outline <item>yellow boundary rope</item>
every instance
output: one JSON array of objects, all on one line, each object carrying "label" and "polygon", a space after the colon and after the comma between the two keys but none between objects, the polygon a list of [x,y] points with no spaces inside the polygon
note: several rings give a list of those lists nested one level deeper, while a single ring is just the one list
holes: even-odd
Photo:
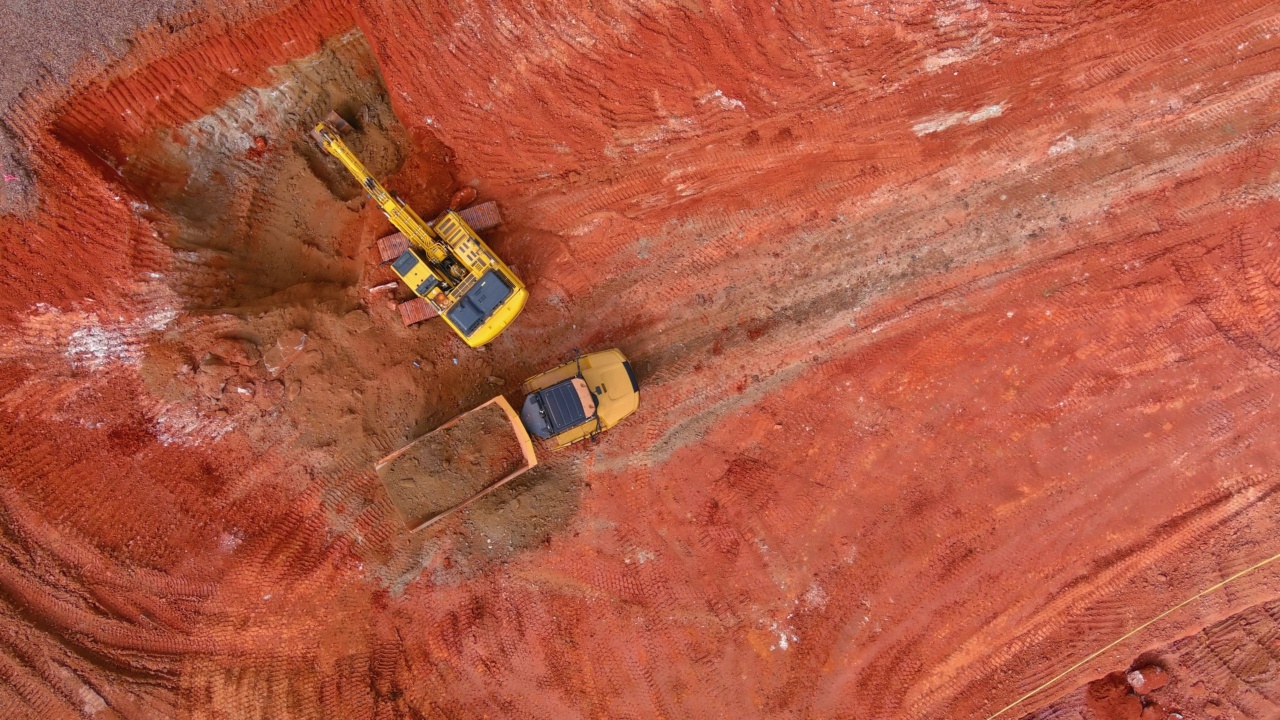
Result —
[{"label": "yellow boundary rope", "polygon": [[1230,583],[1280,559],[1280,552],[1239,572],[1183,601],[1165,611],[1115,640],[1006,706],[985,720],[993,720],[1066,677],[1076,670],[1090,662],[1117,645],[1162,619],[1197,600],[1222,588]]}]

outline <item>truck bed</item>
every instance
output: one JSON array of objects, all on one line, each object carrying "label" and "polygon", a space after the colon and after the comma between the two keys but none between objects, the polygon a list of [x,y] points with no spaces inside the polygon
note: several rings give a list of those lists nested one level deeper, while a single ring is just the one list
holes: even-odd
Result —
[{"label": "truck bed", "polygon": [[489,493],[536,465],[532,443],[511,406],[501,396],[453,419],[379,461],[375,467],[403,521],[409,530],[422,529]]}]

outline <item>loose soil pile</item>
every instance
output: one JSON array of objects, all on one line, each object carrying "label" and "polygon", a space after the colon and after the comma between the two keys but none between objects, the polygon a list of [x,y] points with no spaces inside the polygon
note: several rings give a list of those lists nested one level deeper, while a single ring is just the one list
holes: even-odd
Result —
[{"label": "loose soil pile", "polygon": [[[351,228],[354,213],[363,203],[364,192],[342,166],[322,152],[305,132],[332,109],[350,118],[359,131],[352,134],[351,145],[372,173],[382,178],[402,167],[410,139],[391,110],[371,48],[357,30],[326,41],[320,52],[268,70],[267,86],[245,90],[211,113],[182,125],[126,134],[116,133],[78,112],[61,118],[59,132],[119,175],[129,192],[142,200],[134,209],[157,228],[162,241],[177,251],[164,277],[189,310],[235,312],[242,315],[288,304],[340,298],[359,280],[359,237]],[[334,208],[334,196],[350,204]]]},{"label": "loose soil pile", "polygon": [[443,512],[460,504],[484,489],[527,467],[516,431],[503,408],[496,404],[489,404],[469,412],[416,440],[379,469],[379,474],[408,529],[412,530]]},{"label": "loose soil pile", "polygon": [[[1280,40],[1275,2],[1181,0],[797,3],[451,3],[260,0],[169,15],[52,82],[26,86],[2,118],[18,158],[0,234],[0,709],[32,717],[381,717],[984,718],[1147,619],[1280,549],[1280,403],[1280,113],[1274,101]],[[566,450],[427,532],[407,533],[373,462],[579,349],[614,347],[631,357],[643,389],[640,411],[596,443]],[[465,186],[500,203],[507,222],[485,239],[531,286],[528,308],[503,336],[476,352],[435,321],[402,328],[373,246],[391,228],[306,138],[307,126],[336,104],[357,125],[356,150],[425,218]],[[1089,683],[1155,664],[1169,681],[1141,698],[1143,714],[1264,719],[1280,714],[1274,656],[1280,566],[1270,566],[1161,620],[1018,709],[1045,720],[1134,711],[1128,692],[1090,693]],[[275,378],[259,356],[303,334],[306,344]],[[111,16],[104,33],[170,5],[139,1]]]}]

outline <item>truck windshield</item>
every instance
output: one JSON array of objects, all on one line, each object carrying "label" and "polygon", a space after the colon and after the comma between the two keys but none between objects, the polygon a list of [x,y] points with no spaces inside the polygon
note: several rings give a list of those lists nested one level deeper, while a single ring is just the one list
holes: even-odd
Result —
[{"label": "truck windshield", "polygon": [[520,415],[527,429],[536,436],[545,439],[582,424],[595,415],[596,409],[595,400],[583,380],[579,378],[572,378],[531,394],[527,397]]}]

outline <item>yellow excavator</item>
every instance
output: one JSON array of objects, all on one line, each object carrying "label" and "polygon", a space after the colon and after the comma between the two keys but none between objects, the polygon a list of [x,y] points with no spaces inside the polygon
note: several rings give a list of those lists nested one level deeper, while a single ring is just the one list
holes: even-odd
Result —
[{"label": "yellow excavator", "polygon": [[317,124],[311,134],[324,150],[342,163],[405,238],[408,245],[390,264],[394,272],[419,297],[426,301],[469,346],[478,347],[488,343],[510,325],[523,309],[528,297],[526,286],[488,247],[459,213],[447,209],[431,223],[426,222],[392,192],[383,187],[370,173],[342,139],[339,128],[345,130],[351,127],[334,112]]}]

